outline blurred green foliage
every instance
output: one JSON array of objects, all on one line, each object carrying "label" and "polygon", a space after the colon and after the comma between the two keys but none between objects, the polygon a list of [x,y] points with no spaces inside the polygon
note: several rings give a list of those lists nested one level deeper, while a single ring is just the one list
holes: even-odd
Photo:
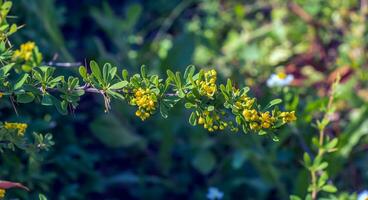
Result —
[{"label": "blurred green foliage", "polygon": [[[302,163],[304,152],[311,152],[312,138],[318,132],[312,124],[323,116],[322,112],[328,101],[328,90],[338,72],[343,78],[337,89],[336,110],[326,131],[329,138],[339,138],[338,151],[324,156],[330,164],[327,169],[330,180],[339,190],[338,199],[349,199],[348,194],[360,191],[368,187],[368,159],[367,152],[368,118],[367,21],[368,6],[366,0],[306,0],[288,1],[282,0],[262,1],[172,0],[143,1],[53,0],[33,1],[22,0],[14,2],[14,21],[26,26],[11,38],[18,43],[29,40],[36,41],[47,62],[72,62],[96,59],[100,62],[109,61],[122,68],[138,71],[138,66],[146,63],[150,72],[164,75],[167,69],[184,71],[187,65],[194,64],[203,68],[215,67],[223,79],[230,78],[239,85],[248,85],[259,99],[261,105],[266,105],[271,99],[280,98],[286,102],[285,109],[297,110],[298,120],[294,125],[282,129],[278,132],[279,142],[242,134],[209,134],[204,129],[191,127],[185,122],[190,113],[177,107],[169,113],[170,118],[164,120],[158,115],[143,123],[133,116],[134,110],[124,104],[112,102],[114,109],[108,114],[103,114],[103,99],[90,95],[81,99],[83,103],[70,116],[61,116],[52,108],[35,109],[31,106],[17,105],[19,116],[15,114],[9,101],[0,101],[0,120],[31,122],[29,129],[36,132],[52,132],[56,143],[40,163],[30,161],[27,156],[20,154],[1,154],[1,164],[0,177],[26,184],[34,192],[9,191],[8,194],[24,199],[35,199],[39,191],[51,199],[204,199],[208,186],[216,186],[225,193],[224,199],[287,199],[290,193],[305,197],[310,180],[309,175]],[[281,69],[293,74],[295,78],[293,86],[280,89],[270,89],[264,84],[270,75]],[[76,74],[78,69],[60,68],[62,75]]]}]

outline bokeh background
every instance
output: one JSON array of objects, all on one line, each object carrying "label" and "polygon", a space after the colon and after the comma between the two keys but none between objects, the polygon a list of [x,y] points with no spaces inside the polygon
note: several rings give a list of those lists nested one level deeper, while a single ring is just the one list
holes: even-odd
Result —
[{"label": "bokeh background", "polygon": [[[7,180],[22,182],[31,188],[33,192],[8,191],[23,199],[35,199],[36,194],[41,192],[51,199],[205,199],[208,187],[215,186],[225,193],[224,199],[287,199],[289,194],[305,195],[310,178],[301,163],[303,152],[310,150],[312,136],[319,134],[313,125],[327,101],[326,94],[337,73],[342,74],[342,83],[339,87],[338,109],[327,132],[330,137],[340,137],[340,151],[328,157],[330,164],[328,171],[332,179],[341,192],[358,192],[368,187],[368,116],[367,23],[368,5],[366,0],[271,0],[250,0],[246,1],[226,0],[157,0],[153,1],[135,0],[77,0],[14,0],[14,22],[25,25],[13,39],[17,45],[24,41],[36,41],[46,61],[84,63],[94,59],[101,63],[108,61],[136,73],[144,63],[150,72],[164,76],[167,69],[184,71],[186,65],[193,64],[200,68],[213,68],[219,71],[220,79],[232,78],[239,86],[250,86],[252,95],[258,97],[262,105],[274,98],[282,98],[285,105],[283,109],[297,111],[299,121],[278,131],[279,143],[267,137],[240,133],[208,133],[200,127],[191,127],[188,122],[188,114],[181,105],[170,111],[168,120],[156,115],[144,122],[134,116],[134,108],[118,102],[112,102],[112,112],[104,114],[102,97],[90,95],[84,96],[78,109],[68,116],[61,116],[52,108],[35,109],[32,105],[18,107],[20,115],[16,116],[11,108],[1,101],[1,117],[28,122],[30,131],[51,132],[54,136],[56,144],[44,157],[42,162],[36,162],[21,154],[2,154],[0,176]],[[279,70],[284,70],[295,77],[292,86],[276,90],[268,88],[265,83],[269,76]],[[77,75],[77,68],[60,68],[58,73]]]}]

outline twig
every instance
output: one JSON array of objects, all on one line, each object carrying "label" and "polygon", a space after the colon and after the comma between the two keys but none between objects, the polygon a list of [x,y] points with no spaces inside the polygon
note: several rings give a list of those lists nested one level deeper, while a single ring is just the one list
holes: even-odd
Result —
[{"label": "twig", "polygon": [[82,63],[80,62],[55,62],[51,61],[44,64],[46,64],[46,65],[58,67],[70,68],[74,67],[78,67],[82,65]]},{"label": "twig", "polygon": [[295,14],[303,20],[309,24],[315,27],[319,27],[323,25],[322,24],[315,20],[313,18],[310,14],[305,11],[297,4],[295,2],[289,1],[288,4],[288,8]]},{"label": "twig", "polygon": [[15,101],[13,97],[14,96],[10,96],[10,100],[13,108],[17,116],[18,116],[18,112],[14,103]]}]

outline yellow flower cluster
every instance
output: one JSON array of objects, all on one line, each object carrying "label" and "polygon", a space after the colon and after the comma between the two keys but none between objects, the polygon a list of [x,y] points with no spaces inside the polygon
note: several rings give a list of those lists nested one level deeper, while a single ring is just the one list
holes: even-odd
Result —
[{"label": "yellow flower cluster", "polygon": [[271,128],[274,123],[276,120],[276,118],[269,113],[271,112],[259,112],[254,109],[244,109],[242,113],[243,116],[246,121],[249,122],[249,126],[251,130],[253,130],[257,131],[263,128],[266,129]]},{"label": "yellow flower cluster", "polygon": [[0,197],[2,200],[5,196],[5,192],[6,193],[5,189],[0,189]]},{"label": "yellow flower cluster", "polygon": [[148,89],[139,88],[132,91],[134,92],[134,96],[131,101],[130,104],[139,106],[138,107],[138,109],[135,114],[136,114],[136,116],[140,117],[142,121],[143,121],[149,117],[156,109],[157,102],[157,98],[155,94],[155,93]]},{"label": "yellow flower cluster", "polygon": [[4,94],[0,92],[0,97],[1,99],[4,95]]},{"label": "yellow flower cluster", "polygon": [[13,55],[13,58],[14,60],[19,59],[26,61],[30,60],[32,55],[32,52],[35,47],[35,43],[33,42],[28,42],[21,45],[19,50],[16,50]]},{"label": "yellow flower cluster", "polygon": [[283,122],[284,123],[288,123],[296,120],[297,119],[295,115],[295,111],[290,111],[292,112],[281,112],[279,116],[280,116]]},{"label": "yellow flower cluster", "polygon": [[206,111],[203,112],[199,114],[197,112],[198,119],[197,123],[201,125],[203,124],[204,128],[211,132],[218,130],[224,130],[228,125],[228,123],[220,119],[220,118],[219,114],[213,111],[210,112],[206,110]]},{"label": "yellow flower cluster", "polygon": [[27,127],[28,127],[28,125],[24,123],[13,123],[5,122],[4,127],[5,129],[12,130],[16,130],[18,131],[18,135],[23,136],[25,132]]},{"label": "yellow flower cluster", "polygon": [[200,90],[200,94],[204,96],[211,97],[213,96],[217,89],[216,81],[217,79],[217,73],[215,70],[211,70],[204,73],[204,80],[197,80],[196,83],[199,86]]},{"label": "yellow flower cluster", "polygon": [[275,114],[273,112],[271,115],[269,111],[265,112],[260,112],[254,109],[244,109],[242,113],[243,116],[246,121],[249,122],[249,126],[251,130],[259,131],[259,130],[263,129],[267,129],[272,127],[278,119],[281,119],[283,124],[295,121],[297,119],[295,115],[295,111],[289,112],[279,112]]},{"label": "yellow flower cluster", "polygon": [[245,95],[241,95],[237,101],[236,100],[235,105],[239,110],[248,109],[252,108],[252,106],[253,106],[255,102],[255,98],[251,98],[247,96],[244,94]]}]

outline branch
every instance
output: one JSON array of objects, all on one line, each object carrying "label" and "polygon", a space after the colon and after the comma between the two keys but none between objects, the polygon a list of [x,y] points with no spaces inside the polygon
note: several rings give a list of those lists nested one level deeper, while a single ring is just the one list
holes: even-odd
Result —
[{"label": "branch", "polygon": [[299,17],[308,24],[314,27],[318,27],[322,26],[322,24],[314,19],[314,18],[301,7],[297,4],[295,2],[289,1],[288,3],[288,7],[293,13]]},{"label": "branch", "polygon": [[80,62],[55,62],[52,61],[48,62],[44,63],[44,64],[49,66],[60,67],[69,68],[78,67],[82,65],[82,63]]}]

